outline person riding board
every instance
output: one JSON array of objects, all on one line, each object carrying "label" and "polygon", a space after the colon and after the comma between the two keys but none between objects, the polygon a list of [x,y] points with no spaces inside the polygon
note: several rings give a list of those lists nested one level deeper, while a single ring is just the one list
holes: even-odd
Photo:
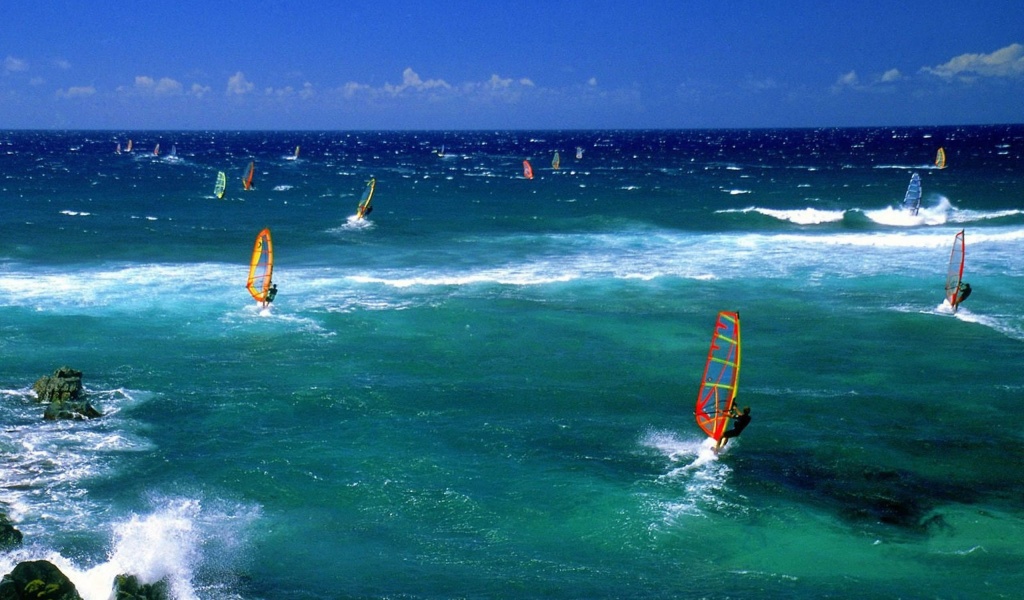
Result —
[{"label": "person riding board", "polygon": [[732,428],[724,433],[715,448],[716,453],[727,444],[728,440],[734,437],[738,437],[741,433],[749,424],[751,419],[749,406],[744,408],[741,415],[734,405],[730,410],[729,416],[735,420]]},{"label": "person riding board", "polygon": [[962,282],[959,287],[958,291],[959,293],[958,295],[957,306],[969,297],[972,292],[972,289],[969,283]]}]

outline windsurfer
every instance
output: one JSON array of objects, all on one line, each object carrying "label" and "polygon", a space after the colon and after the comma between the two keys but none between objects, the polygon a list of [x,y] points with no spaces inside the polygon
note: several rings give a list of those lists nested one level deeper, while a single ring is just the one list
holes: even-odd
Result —
[{"label": "windsurfer", "polygon": [[741,433],[749,424],[752,418],[750,415],[750,407],[744,407],[742,414],[733,406],[729,414],[729,416],[735,419],[733,428],[727,431],[723,434],[716,447],[716,452],[724,447],[730,438],[738,437]]},{"label": "windsurfer", "polygon": [[278,290],[276,284],[272,284],[268,290],[266,296],[266,304],[273,302],[276,296]]},{"label": "windsurfer", "polygon": [[964,282],[959,285],[959,297],[957,303],[958,306],[960,304],[969,297],[972,292],[972,289],[969,283]]}]

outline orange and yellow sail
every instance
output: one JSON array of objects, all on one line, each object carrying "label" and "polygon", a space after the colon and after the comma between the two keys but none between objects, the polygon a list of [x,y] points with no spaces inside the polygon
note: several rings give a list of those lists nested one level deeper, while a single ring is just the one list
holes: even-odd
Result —
[{"label": "orange and yellow sail", "polygon": [[946,168],[946,155],[943,147],[940,147],[937,152],[935,160],[935,164],[937,168],[942,169]]},{"label": "orange and yellow sail", "polygon": [[740,364],[740,318],[737,312],[721,311],[718,315],[697,399],[695,414],[697,423],[704,432],[716,441],[720,441],[728,425],[736,394]]},{"label": "orange and yellow sail", "polygon": [[255,164],[252,160],[243,178],[243,189],[248,191],[253,189],[253,183]]},{"label": "orange and yellow sail", "polygon": [[254,299],[260,303],[266,303],[268,291],[272,285],[273,261],[273,253],[271,235],[269,228],[265,228],[259,232],[256,237],[252,254],[247,282],[247,288]]}]

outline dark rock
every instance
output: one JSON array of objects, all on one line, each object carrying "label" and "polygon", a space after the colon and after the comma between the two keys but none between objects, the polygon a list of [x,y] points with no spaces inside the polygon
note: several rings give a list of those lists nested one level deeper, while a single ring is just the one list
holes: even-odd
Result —
[{"label": "dark rock", "polygon": [[49,404],[44,412],[44,419],[49,420],[72,419],[86,419],[99,417],[103,414],[86,401],[54,401]]},{"label": "dark rock", "polygon": [[52,376],[44,376],[35,382],[33,389],[36,393],[38,403],[49,403],[44,413],[44,419],[50,420],[65,419],[86,419],[99,417],[103,414],[83,398],[82,372],[65,366],[56,370]]},{"label": "dark rock", "polygon": [[20,544],[22,540],[22,533],[15,528],[10,522],[6,515],[0,514],[0,550],[8,550]]},{"label": "dark rock", "polygon": [[40,560],[19,563],[12,572],[4,576],[0,583],[0,600],[82,600],[74,585],[58,568],[48,561]]},{"label": "dark rock", "polygon": [[157,582],[153,584],[140,584],[136,576],[121,574],[116,577],[114,583],[112,600],[170,600],[167,582],[163,580]]},{"label": "dark rock", "polygon": [[43,376],[34,383],[33,389],[36,393],[38,402],[43,403],[57,401],[64,401],[78,399],[82,393],[82,372],[65,366],[56,370],[52,376]]}]

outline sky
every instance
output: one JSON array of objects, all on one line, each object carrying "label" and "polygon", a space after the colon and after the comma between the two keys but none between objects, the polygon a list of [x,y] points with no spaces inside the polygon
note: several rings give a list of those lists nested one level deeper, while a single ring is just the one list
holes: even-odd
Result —
[{"label": "sky", "polygon": [[139,2],[116,0],[0,0],[0,129],[225,130],[251,129],[364,130],[731,128],[950,125],[1024,122],[1024,1],[1020,0],[785,0],[507,1],[499,0],[178,0]]}]

